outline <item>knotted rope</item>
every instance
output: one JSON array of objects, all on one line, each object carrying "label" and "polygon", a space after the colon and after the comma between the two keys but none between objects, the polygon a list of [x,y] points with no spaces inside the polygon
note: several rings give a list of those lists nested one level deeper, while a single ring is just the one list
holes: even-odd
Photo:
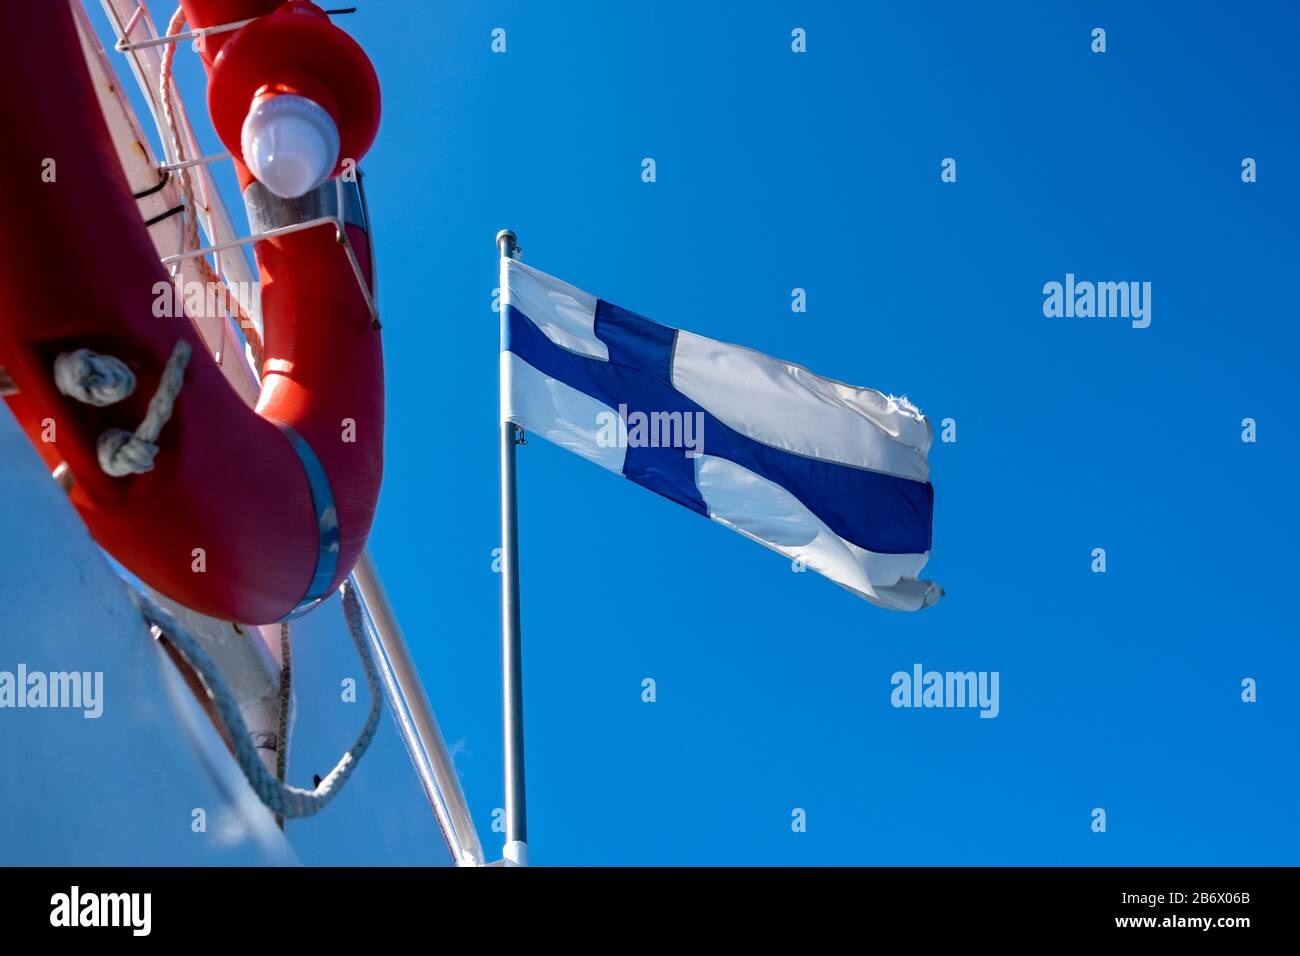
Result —
[{"label": "knotted rope", "polygon": [[183,382],[184,371],[191,354],[191,346],[183,339],[178,341],[164,368],[157,390],[151,399],[144,419],[134,432],[118,429],[109,429],[99,436],[97,447],[98,460],[103,471],[113,477],[144,473],[152,470],[154,458],[159,450],[156,443],[162,428],[170,418],[175,400]]},{"label": "knotted rope", "polygon": [[63,394],[90,405],[100,407],[111,405],[124,399],[134,392],[136,385],[135,375],[126,364],[116,357],[100,354],[85,347],[71,352],[58,354],[54,362],[53,370],[56,387]]}]

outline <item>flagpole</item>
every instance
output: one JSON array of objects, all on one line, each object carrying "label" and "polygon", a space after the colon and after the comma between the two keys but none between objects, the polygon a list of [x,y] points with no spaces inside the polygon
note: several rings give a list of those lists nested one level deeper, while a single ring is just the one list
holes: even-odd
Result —
[{"label": "flagpole", "polygon": [[[501,401],[500,452],[502,651],[505,820],[504,861],[508,864],[527,866],[527,828],[526,823],[522,669],[518,560],[516,450],[520,430],[505,418],[504,393]],[[502,352],[506,344],[506,308],[508,281],[505,260],[519,257],[516,233],[507,229],[497,233],[496,241],[501,260],[500,287]]]}]

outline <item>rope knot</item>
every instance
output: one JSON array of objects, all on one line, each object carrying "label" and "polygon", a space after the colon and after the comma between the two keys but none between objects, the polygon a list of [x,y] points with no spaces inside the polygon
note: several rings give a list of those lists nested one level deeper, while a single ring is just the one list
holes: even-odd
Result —
[{"label": "rope knot", "polygon": [[189,343],[182,339],[178,341],[164,368],[157,390],[151,399],[144,419],[134,432],[118,429],[106,430],[99,438],[97,444],[98,461],[103,471],[113,477],[122,477],[133,474],[142,474],[152,470],[154,459],[159,449],[156,443],[162,428],[171,416],[173,406],[181,388],[185,369],[192,351]]},{"label": "rope knot", "polygon": [[102,470],[112,477],[123,477],[134,474],[142,474],[152,470],[154,459],[159,449],[157,445],[138,437],[135,433],[122,429],[110,429],[100,435],[97,444],[97,457]]},{"label": "rope knot", "polygon": [[136,387],[135,375],[125,363],[116,357],[99,354],[85,347],[71,352],[58,354],[53,367],[55,385],[60,392],[81,402],[98,407],[112,405],[131,395]]}]

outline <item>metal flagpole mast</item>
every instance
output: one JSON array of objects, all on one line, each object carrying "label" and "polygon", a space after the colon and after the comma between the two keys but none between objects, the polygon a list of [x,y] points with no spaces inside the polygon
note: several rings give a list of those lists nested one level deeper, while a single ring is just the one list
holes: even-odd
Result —
[{"label": "metal flagpole mast", "polygon": [[[500,455],[502,646],[505,819],[505,844],[503,855],[506,864],[527,865],[527,829],[526,822],[521,633],[519,599],[516,464],[516,448],[522,431],[506,419],[504,390],[501,397]],[[496,240],[501,260],[500,280],[501,348],[505,351],[506,337],[508,276],[505,260],[519,257],[516,233],[507,229],[497,233]]]}]

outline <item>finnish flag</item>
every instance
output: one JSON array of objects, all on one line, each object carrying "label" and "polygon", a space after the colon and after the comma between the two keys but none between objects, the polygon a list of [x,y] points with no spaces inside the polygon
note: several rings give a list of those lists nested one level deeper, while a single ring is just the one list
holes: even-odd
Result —
[{"label": "finnish flag", "polygon": [[928,420],[905,399],[823,378],[799,366],[654,322],[591,295],[513,259],[502,258],[501,410],[503,419],[547,439],[797,561],[883,608],[913,611],[935,604],[944,593],[937,584],[917,578],[930,555],[933,500],[927,455],[933,436]]}]

